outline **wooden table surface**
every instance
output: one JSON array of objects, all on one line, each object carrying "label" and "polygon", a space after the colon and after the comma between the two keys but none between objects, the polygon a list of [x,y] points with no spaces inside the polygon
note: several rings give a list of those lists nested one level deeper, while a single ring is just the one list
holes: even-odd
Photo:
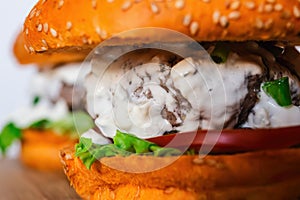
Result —
[{"label": "wooden table surface", "polygon": [[28,168],[24,166],[17,160],[0,159],[0,200],[53,200],[81,200],[70,185],[67,179],[63,173],[43,172],[33,170]]}]

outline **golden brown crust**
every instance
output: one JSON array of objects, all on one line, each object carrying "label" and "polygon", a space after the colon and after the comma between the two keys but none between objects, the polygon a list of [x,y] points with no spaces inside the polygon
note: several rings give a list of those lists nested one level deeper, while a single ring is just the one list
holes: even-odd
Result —
[{"label": "golden brown crust", "polygon": [[158,170],[145,173],[130,173],[113,169],[121,167],[124,169],[140,169],[144,166],[149,167],[169,161],[173,157],[166,157],[162,158],[146,156],[114,157],[101,159],[101,162],[97,161],[92,165],[91,170],[87,170],[79,158],[73,156],[74,152],[73,149],[66,149],[60,153],[65,172],[73,186],[79,195],[86,199],[123,199],[124,195],[128,199],[149,199],[155,193],[155,199],[238,199],[246,197],[253,199],[295,199],[300,196],[299,186],[300,184],[300,149],[292,149],[270,150],[231,155],[211,155],[201,159],[197,156],[182,156],[173,163]]},{"label": "golden brown crust", "polygon": [[82,51],[74,53],[68,52],[55,52],[47,54],[38,53],[36,54],[30,54],[25,48],[24,38],[22,33],[20,33],[16,39],[15,43],[14,44],[13,51],[16,58],[20,64],[27,64],[34,63],[38,65],[36,66],[40,68],[43,67],[47,67],[52,66],[55,64],[70,62],[79,61],[84,60],[88,53],[88,51]]},{"label": "golden brown crust", "polygon": [[21,159],[24,164],[28,166],[39,170],[46,171],[61,171],[62,168],[59,157],[59,151],[63,148],[69,146],[73,146],[77,141],[66,136],[60,136],[50,131],[44,131],[28,129],[23,131],[22,136]]},{"label": "golden brown crust", "polygon": [[105,39],[120,32],[140,27],[163,27],[181,32],[199,41],[204,41],[227,40],[233,41],[256,40],[278,40],[294,42],[299,42],[300,22],[300,2],[297,0],[226,0],[182,0],[166,1],[168,0],[156,1],[142,0],[137,1],[121,0],[106,1],[94,0],[89,1],[75,0],[41,0],[31,11],[25,22],[23,31],[26,47],[29,52],[40,52],[44,51],[51,52],[59,50],[70,51],[85,49],[91,49]]}]

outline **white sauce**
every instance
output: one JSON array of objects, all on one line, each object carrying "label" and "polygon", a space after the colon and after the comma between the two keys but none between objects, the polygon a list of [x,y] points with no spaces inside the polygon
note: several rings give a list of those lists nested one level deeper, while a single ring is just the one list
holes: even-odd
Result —
[{"label": "white sauce", "polygon": [[22,128],[26,128],[34,122],[40,120],[44,119],[48,119],[54,121],[58,120],[64,117],[68,114],[68,107],[64,101],[62,99],[54,104],[53,104],[48,101],[43,101],[38,104],[35,106],[30,106],[18,109],[15,113],[8,117],[9,120],[15,123],[17,127]]},{"label": "white sauce", "polygon": [[[240,108],[241,103],[247,93],[247,84],[245,77],[261,73],[261,68],[254,62],[247,61],[242,59],[235,54],[230,55],[227,62],[224,64],[217,65],[208,60],[195,60],[191,58],[187,58],[178,63],[172,68],[163,64],[164,55],[151,52],[144,55],[131,54],[130,56],[120,58],[115,62],[105,71],[105,75],[101,77],[101,60],[93,61],[92,68],[92,72],[87,78],[87,104],[89,113],[95,118],[95,123],[106,137],[113,137],[117,129],[131,133],[141,138],[147,138],[161,135],[167,131],[177,130],[180,131],[188,131],[197,129],[198,127],[204,129],[214,129],[223,128],[223,126]],[[166,119],[162,115],[163,109],[166,109],[175,116],[178,126],[174,126]],[[169,89],[167,90],[159,83],[163,83]],[[151,94],[151,98],[147,98],[147,94]],[[179,97],[182,101],[177,101]]]},{"label": "white sauce", "polygon": [[[53,69],[47,69],[43,71],[37,73],[32,79],[30,86],[30,93],[32,97],[39,96],[41,101],[35,106],[31,105],[23,108],[19,108],[16,112],[12,114],[8,118],[8,120],[13,122],[20,128],[25,128],[34,122],[43,119],[48,119],[54,121],[58,120],[66,116],[69,112],[67,104],[65,100],[61,98],[59,94],[63,83],[70,85],[79,84],[83,85],[83,80],[77,80],[79,73],[87,73],[87,70],[80,70],[81,63],[73,63],[69,64],[63,65]],[[55,103],[52,102],[55,101]]]},{"label": "white sauce", "polygon": [[[66,85],[74,85],[77,80],[81,67],[81,63],[69,63],[71,64],[66,64],[53,69],[49,68],[42,71],[36,74],[32,79],[30,86],[30,92],[32,96],[39,96],[46,99],[50,99],[55,100],[59,98],[59,94],[64,82]],[[83,81],[82,79],[81,82]]]},{"label": "white sauce", "polygon": [[95,131],[96,130],[91,129],[89,130],[80,136],[81,137],[82,137],[86,138],[91,139],[94,144],[104,145],[107,144],[111,144],[111,141],[105,137]]},{"label": "white sauce", "polygon": [[261,92],[259,94],[259,102],[257,103],[248,117],[248,121],[243,125],[244,127],[261,128],[270,128],[279,127],[292,126],[299,125],[300,123],[300,108],[296,106],[291,105],[293,106],[283,107],[279,106],[272,97],[268,96],[261,88]]}]

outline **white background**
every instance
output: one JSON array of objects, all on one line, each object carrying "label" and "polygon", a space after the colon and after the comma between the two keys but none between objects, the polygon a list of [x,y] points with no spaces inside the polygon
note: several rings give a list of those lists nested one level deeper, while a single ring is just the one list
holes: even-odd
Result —
[{"label": "white background", "polygon": [[18,64],[13,55],[12,47],[15,39],[19,31],[21,31],[22,25],[26,16],[37,1],[38,0],[9,0],[1,3],[0,12],[0,68],[0,125],[0,129],[4,124],[8,115],[18,109],[18,107],[22,107],[28,103],[29,103],[28,88],[29,81],[31,76],[36,69],[32,66],[29,65],[25,67]]}]

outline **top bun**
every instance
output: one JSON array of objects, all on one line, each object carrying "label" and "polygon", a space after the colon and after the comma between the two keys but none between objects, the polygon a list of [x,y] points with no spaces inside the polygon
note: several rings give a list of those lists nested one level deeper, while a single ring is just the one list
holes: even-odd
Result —
[{"label": "top bun", "polygon": [[30,52],[47,52],[60,51],[75,52],[82,49],[91,49],[107,38],[124,31],[136,28],[147,27],[160,27],[174,30],[187,35],[198,41],[220,41],[273,40],[286,41],[295,44],[300,43],[300,0],[294,0],[181,0],[100,0],[83,1],[81,0],[40,0],[31,11],[26,19],[23,30],[23,34],[26,48]]},{"label": "top bun", "polygon": [[80,61],[84,60],[87,55],[88,55],[89,51],[81,51],[76,53],[68,52],[58,52],[48,53],[46,54],[42,53],[30,54],[29,51],[24,44],[24,39],[23,34],[19,34],[15,41],[13,48],[13,51],[15,56],[17,60],[20,64],[28,64],[33,63],[37,64],[37,67],[40,68],[49,67],[53,67],[61,63],[72,62]]}]

